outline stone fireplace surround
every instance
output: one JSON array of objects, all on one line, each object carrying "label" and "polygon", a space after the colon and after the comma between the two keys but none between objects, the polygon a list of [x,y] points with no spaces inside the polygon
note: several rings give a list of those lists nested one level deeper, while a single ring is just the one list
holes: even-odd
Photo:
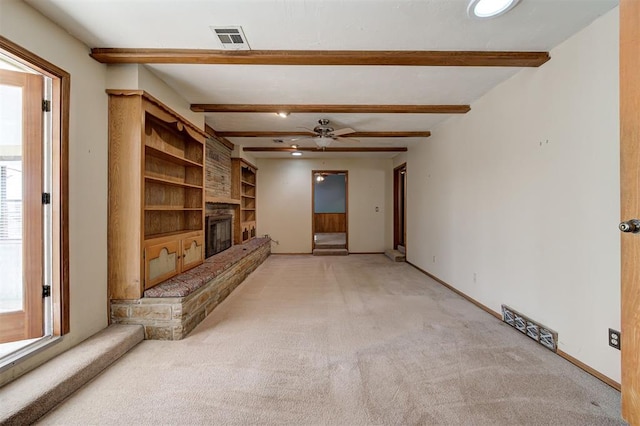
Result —
[{"label": "stone fireplace surround", "polygon": [[[203,264],[178,275],[145,291],[143,298],[130,300],[111,300],[110,317],[112,323],[143,325],[145,339],[162,340],[178,340],[183,338],[219,304],[254,270],[270,255],[271,246],[269,238],[256,238],[246,243],[236,245],[206,259]],[[206,145],[206,163],[205,190],[206,197],[205,216],[231,216],[233,225],[239,214],[239,205],[217,200],[230,200],[231,192],[231,150],[215,139],[208,139]],[[232,243],[235,237],[232,225]]]}]

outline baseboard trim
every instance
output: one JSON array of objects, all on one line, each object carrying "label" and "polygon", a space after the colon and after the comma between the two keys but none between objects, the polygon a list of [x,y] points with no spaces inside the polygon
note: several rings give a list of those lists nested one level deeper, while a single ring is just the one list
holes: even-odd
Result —
[{"label": "baseboard trim", "polygon": [[303,253],[298,252],[296,253],[271,253],[271,255],[280,255],[295,256],[312,255],[312,253],[310,252],[301,252]]},{"label": "baseboard trim", "polygon": [[465,299],[496,318],[502,321],[502,315],[486,306],[462,292],[447,283],[436,276],[407,261],[408,264],[439,283]]},{"label": "baseboard trim", "polygon": [[[621,392],[621,384],[599,372],[591,367],[559,349],[555,352],[562,358],[608,385]],[[501,321],[502,321],[502,315],[479,302],[434,275],[407,261],[407,263],[419,271],[460,296]]]},{"label": "baseboard trim", "polygon": [[617,382],[605,375],[599,372],[591,367],[557,348],[557,354],[561,357],[595,377],[615,389],[621,392],[621,384]]},{"label": "baseboard trim", "polygon": [[[297,255],[312,255],[312,252],[296,253],[273,253],[272,251],[271,255],[290,255],[288,256]],[[373,254],[384,254],[384,252],[349,252],[350,255],[354,255]]]}]

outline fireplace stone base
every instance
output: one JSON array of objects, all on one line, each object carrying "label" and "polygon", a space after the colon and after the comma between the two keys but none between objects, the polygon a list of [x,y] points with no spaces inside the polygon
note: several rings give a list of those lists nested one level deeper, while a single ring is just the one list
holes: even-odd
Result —
[{"label": "fireplace stone base", "polygon": [[257,238],[245,244],[235,246],[209,258],[201,265],[145,291],[143,298],[130,300],[112,300],[110,306],[111,322],[123,324],[139,324],[144,326],[145,339],[158,340],[179,340],[185,337],[254,270],[270,255],[270,238]]}]

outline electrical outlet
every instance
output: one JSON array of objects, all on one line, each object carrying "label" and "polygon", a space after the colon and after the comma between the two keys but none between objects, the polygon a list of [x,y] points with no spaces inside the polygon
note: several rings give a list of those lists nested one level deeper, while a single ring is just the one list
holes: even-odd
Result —
[{"label": "electrical outlet", "polygon": [[621,342],[621,338],[620,331],[614,330],[610,328],[609,329],[608,337],[609,345],[610,346],[619,350],[622,348],[620,346]]},{"label": "electrical outlet", "polygon": [[433,259],[433,263],[436,263],[436,257],[434,254]]},{"label": "electrical outlet", "polygon": [[477,283],[477,273],[474,272],[473,275],[473,282],[476,283]]}]

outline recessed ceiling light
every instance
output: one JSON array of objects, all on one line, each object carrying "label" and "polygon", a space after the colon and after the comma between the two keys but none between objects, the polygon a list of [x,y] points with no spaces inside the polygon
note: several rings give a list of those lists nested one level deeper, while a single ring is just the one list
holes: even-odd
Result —
[{"label": "recessed ceiling light", "polygon": [[285,118],[289,116],[291,114],[288,112],[284,112],[284,111],[282,112],[278,112],[275,114],[282,118]]},{"label": "recessed ceiling light", "polygon": [[483,19],[496,17],[507,12],[517,5],[520,0],[470,0],[467,12],[470,17]]},{"label": "recessed ceiling light", "polygon": [[298,151],[294,151],[296,152],[292,152],[291,155],[294,156],[302,156],[302,152]]},{"label": "recessed ceiling light", "polygon": [[282,139],[273,139],[273,142],[276,143],[280,144],[284,142]]},{"label": "recessed ceiling light", "polygon": [[298,145],[294,144],[293,144],[289,146],[292,147],[290,148],[297,149],[298,147]]}]

